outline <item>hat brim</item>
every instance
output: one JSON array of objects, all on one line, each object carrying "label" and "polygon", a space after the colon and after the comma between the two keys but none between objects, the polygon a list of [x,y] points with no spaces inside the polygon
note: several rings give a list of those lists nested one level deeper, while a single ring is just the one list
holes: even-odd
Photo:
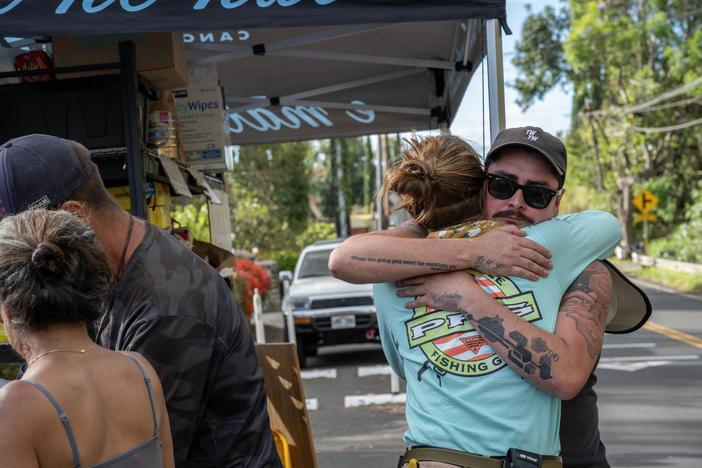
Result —
[{"label": "hat brim", "polygon": [[612,293],[610,299],[610,308],[605,329],[607,333],[619,334],[630,333],[642,327],[649,318],[652,312],[652,308],[649,300],[645,293],[631,281],[609,261],[605,260],[602,261],[609,270],[612,278]]}]

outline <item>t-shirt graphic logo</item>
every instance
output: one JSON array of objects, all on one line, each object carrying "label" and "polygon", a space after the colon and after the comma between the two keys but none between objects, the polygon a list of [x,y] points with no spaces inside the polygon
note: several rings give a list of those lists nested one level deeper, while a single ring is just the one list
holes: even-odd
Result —
[{"label": "t-shirt graphic logo", "polygon": [[460,340],[465,346],[467,348],[475,354],[477,354],[480,348],[485,344],[485,340],[480,336],[476,336],[464,337],[463,336],[459,338]]},{"label": "t-shirt graphic logo", "polygon": [[[414,308],[412,318],[405,323],[410,348],[419,347],[428,360],[441,371],[464,377],[474,377],[491,373],[507,366],[500,357],[475,329],[462,313],[445,311],[426,307]],[[531,323],[542,318],[532,292],[521,292],[509,278],[481,275],[476,277],[476,283],[514,313]]]},{"label": "t-shirt graphic logo", "polygon": [[536,130],[530,129],[528,129],[524,131],[528,139],[533,141],[537,141],[539,138]]}]

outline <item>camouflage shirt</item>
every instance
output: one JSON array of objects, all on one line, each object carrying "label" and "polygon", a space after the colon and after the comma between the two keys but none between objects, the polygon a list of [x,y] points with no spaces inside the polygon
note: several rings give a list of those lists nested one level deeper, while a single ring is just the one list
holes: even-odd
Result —
[{"label": "camouflage shirt", "polygon": [[116,287],[112,307],[98,330],[99,344],[114,350],[136,351],[144,355],[157,371],[163,386],[169,417],[177,467],[281,467],[269,423],[263,373],[256,354],[248,325],[228,286],[215,270],[167,233],[147,222],[145,236],[129,261]]}]

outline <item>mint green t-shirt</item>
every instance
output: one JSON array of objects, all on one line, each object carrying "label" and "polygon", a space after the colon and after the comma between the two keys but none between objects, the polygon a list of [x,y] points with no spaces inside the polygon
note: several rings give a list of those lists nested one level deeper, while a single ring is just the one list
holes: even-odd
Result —
[{"label": "mint green t-shirt", "polygon": [[[397,298],[394,283],[374,284],[374,297],[384,352],[395,372],[406,381],[406,418],[409,429],[404,434],[405,443],[412,446],[430,446],[502,457],[512,447],[547,455],[559,455],[560,400],[526,381],[503,361],[460,313],[422,308],[412,310],[404,309],[407,298]],[[529,238],[551,250],[554,267],[547,277],[534,281],[513,277],[476,276],[476,282],[516,314],[544,330],[554,331],[561,298],[569,286],[592,261],[609,257],[622,235],[618,220],[608,213],[597,211],[586,211],[577,214],[560,216],[545,222],[524,228]],[[529,362],[535,372],[540,372],[539,362]],[[469,235],[478,234],[481,229],[477,223]]]}]

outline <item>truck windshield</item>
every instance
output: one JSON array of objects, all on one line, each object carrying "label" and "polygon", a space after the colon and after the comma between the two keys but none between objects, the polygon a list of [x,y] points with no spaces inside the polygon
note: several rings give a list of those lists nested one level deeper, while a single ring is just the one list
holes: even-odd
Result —
[{"label": "truck windshield", "polygon": [[328,265],[329,257],[332,250],[328,250],[308,252],[303,259],[299,273],[298,278],[302,279],[303,278],[325,276],[330,276]]}]

